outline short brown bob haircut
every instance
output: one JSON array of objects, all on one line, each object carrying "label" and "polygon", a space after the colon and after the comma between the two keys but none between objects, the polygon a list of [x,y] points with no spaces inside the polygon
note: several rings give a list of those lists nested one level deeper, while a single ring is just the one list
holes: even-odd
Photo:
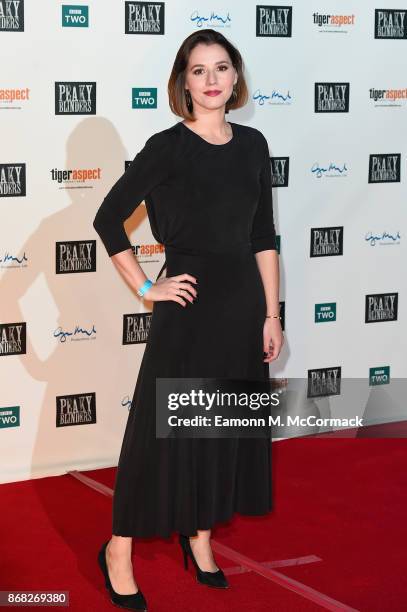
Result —
[{"label": "short brown bob haircut", "polygon": [[222,45],[229,55],[232,63],[237,72],[237,81],[234,87],[235,94],[232,94],[225,106],[225,113],[242,107],[248,102],[248,90],[244,74],[244,67],[243,60],[239,51],[219,32],[212,29],[204,29],[193,33],[186,38],[183,42],[177,53],[168,83],[168,88],[169,104],[172,111],[176,115],[195,122],[196,118],[193,114],[193,109],[187,102],[185,91],[185,72],[191,51],[197,44],[201,43],[209,45],[214,44]]}]

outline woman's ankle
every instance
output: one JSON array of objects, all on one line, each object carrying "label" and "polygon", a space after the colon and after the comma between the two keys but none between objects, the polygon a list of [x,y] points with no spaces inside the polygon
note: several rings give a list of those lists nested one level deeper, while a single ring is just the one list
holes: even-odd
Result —
[{"label": "woman's ankle", "polygon": [[112,559],[125,559],[123,558],[131,559],[132,548],[131,541],[125,543],[116,541],[112,538],[109,542],[106,548],[107,555]]}]

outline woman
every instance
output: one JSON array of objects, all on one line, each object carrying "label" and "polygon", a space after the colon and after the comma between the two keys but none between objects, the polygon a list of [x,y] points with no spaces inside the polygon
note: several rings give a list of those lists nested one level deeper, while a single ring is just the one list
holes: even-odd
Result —
[{"label": "woman", "polygon": [[[118,464],[113,503],[113,534],[98,555],[112,602],[133,609],[146,609],[146,600],[134,580],[131,558],[132,537],[168,537],[177,530],[186,568],[189,555],[194,564],[198,581],[209,586],[228,587],[228,582],[214,560],[210,544],[211,526],[230,519],[235,512],[259,516],[271,510],[271,447],[269,439],[159,439],[155,433],[155,383],[157,377],[214,377],[268,380],[268,364],[279,356],[283,340],[279,314],[279,272],[273,216],[270,163],[267,141],[258,129],[225,121],[225,112],[242,107],[248,99],[241,54],[222,34],[208,28],[192,34],[180,45],[168,84],[170,109],[185,120],[152,135],[101,204],[93,224],[115,266],[129,285],[154,304],[150,330],[135,389]],[[152,284],[134,257],[122,223],[144,199],[154,239],[165,245],[167,275]]]}]

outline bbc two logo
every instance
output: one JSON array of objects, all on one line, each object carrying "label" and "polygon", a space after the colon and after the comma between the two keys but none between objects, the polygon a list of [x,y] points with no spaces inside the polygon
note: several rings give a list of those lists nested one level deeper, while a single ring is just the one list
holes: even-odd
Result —
[{"label": "bbc two logo", "polygon": [[89,27],[89,11],[88,6],[82,5],[62,5],[62,27]]},{"label": "bbc two logo", "polygon": [[0,428],[19,427],[20,425],[20,406],[10,406],[6,407],[0,407]]}]

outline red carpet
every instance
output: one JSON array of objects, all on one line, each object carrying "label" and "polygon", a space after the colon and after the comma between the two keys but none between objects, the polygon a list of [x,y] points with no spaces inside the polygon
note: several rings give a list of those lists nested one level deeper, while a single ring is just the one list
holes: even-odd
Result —
[{"label": "red carpet", "polygon": [[[150,611],[184,610],[194,612],[244,610],[251,612],[274,610],[296,612],[321,609],[375,611],[405,609],[407,598],[405,567],[407,484],[407,455],[405,439],[354,439],[311,438],[285,440],[273,444],[273,488],[274,510],[269,517],[244,517],[237,515],[229,523],[217,526],[213,531],[213,547],[216,559],[227,575],[232,588],[225,591],[210,589],[196,583],[192,569],[184,572],[180,550],[174,534],[171,540],[135,540],[134,568],[137,580],[147,599]],[[101,573],[96,563],[97,552],[103,541],[109,537],[111,522],[111,498],[87,486],[70,475],[0,485],[2,515],[0,577],[0,590],[69,590],[70,611],[98,611],[115,609],[108,600]],[[114,469],[85,472],[87,476],[112,488],[114,480]]]}]

